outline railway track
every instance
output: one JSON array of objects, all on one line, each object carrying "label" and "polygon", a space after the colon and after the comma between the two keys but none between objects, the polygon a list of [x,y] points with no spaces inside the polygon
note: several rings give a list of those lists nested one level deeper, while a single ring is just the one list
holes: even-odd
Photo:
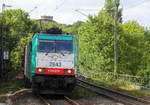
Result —
[{"label": "railway track", "polygon": [[60,98],[61,97],[57,98],[56,97],[46,98],[42,96],[38,96],[40,99],[44,104],[45,105],[81,105],[79,103],[69,98],[70,97],[63,96]]},{"label": "railway track", "polygon": [[105,88],[104,87],[95,85],[96,84],[89,83],[85,81],[78,79],[77,80],[77,85],[84,88],[91,90],[99,94],[101,94],[110,98],[112,98],[112,99],[122,103],[126,105],[150,105],[150,101],[149,101],[139,98],[129,95],[116,91],[111,89]]}]

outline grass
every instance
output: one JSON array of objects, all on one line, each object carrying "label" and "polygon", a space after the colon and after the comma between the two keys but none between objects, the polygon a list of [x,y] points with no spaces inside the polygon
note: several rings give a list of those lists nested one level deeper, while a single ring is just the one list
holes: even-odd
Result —
[{"label": "grass", "polygon": [[77,87],[73,90],[73,94],[71,94],[71,97],[79,98],[92,96],[95,95],[95,92],[93,92],[84,88],[78,87]]},{"label": "grass", "polygon": [[[0,95],[3,94],[7,94],[10,88],[11,88],[13,92],[14,92],[24,87],[24,85],[23,80],[14,80],[5,82],[4,81],[2,82],[0,82]],[[0,101],[1,103],[5,103],[6,97],[0,97]]]},{"label": "grass", "polygon": [[[130,95],[136,96],[139,97],[150,97],[150,90],[141,90],[137,88],[136,89],[136,84],[133,82],[132,82],[129,80],[122,78],[115,77],[107,74],[105,75],[106,74],[102,74],[98,73],[101,75],[98,75],[91,77],[92,78],[87,80],[90,81],[92,83],[102,86],[116,90],[126,93]],[[92,74],[91,72],[90,75]]]},{"label": "grass", "polygon": [[122,83],[122,85],[119,81],[118,83],[117,80],[111,83],[103,82],[102,82],[98,80],[91,80],[95,82],[94,83],[102,86],[116,90],[127,93],[128,94],[139,97],[150,97],[150,90],[142,90],[135,88],[134,88],[131,86],[136,84],[128,83]]},{"label": "grass", "polygon": [[119,90],[127,93],[134,96],[139,97],[150,97],[150,90],[142,90],[134,89],[126,87],[124,88],[125,87],[120,87]]},{"label": "grass", "polygon": [[0,103],[5,103],[6,98],[2,97],[0,97]]},{"label": "grass", "polygon": [[24,86],[23,80],[13,80],[11,81],[5,82],[1,82],[0,85],[0,94],[4,94],[8,93],[9,89],[11,88],[13,92],[18,90],[19,89],[23,88]]}]

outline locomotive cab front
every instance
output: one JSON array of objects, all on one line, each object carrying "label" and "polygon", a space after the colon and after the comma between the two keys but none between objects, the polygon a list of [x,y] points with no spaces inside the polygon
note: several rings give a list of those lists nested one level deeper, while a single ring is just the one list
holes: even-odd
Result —
[{"label": "locomotive cab front", "polygon": [[74,66],[74,62],[73,45],[73,40],[39,40],[38,44],[37,59],[36,73],[39,74],[46,74],[63,75],[74,75],[75,73]]}]

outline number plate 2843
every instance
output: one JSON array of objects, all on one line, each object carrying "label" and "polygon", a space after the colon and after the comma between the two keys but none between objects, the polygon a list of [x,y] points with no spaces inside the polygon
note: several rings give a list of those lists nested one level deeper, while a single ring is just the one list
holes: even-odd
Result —
[{"label": "number plate 2843", "polygon": [[49,66],[54,67],[61,67],[61,62],[49,62]]}]

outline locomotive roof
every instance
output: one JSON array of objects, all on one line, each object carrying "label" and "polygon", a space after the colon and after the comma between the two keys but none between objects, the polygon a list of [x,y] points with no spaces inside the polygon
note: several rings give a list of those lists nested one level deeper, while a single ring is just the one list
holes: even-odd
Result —
[{"label": "locomotive roof", "polygon": [[53,34],[41,33],[37,33],[34,35],[42,35],[55,36],[72,36],[74,35],[68,34]]},{"label": "locomotive roof", "polygon": [[74,36],[72,35],[58,34],[50,34],[40,33],[36,33],[33,38],[32,40],[37,39],[45,39],[58,40],[73,40],[74,38]]}]

